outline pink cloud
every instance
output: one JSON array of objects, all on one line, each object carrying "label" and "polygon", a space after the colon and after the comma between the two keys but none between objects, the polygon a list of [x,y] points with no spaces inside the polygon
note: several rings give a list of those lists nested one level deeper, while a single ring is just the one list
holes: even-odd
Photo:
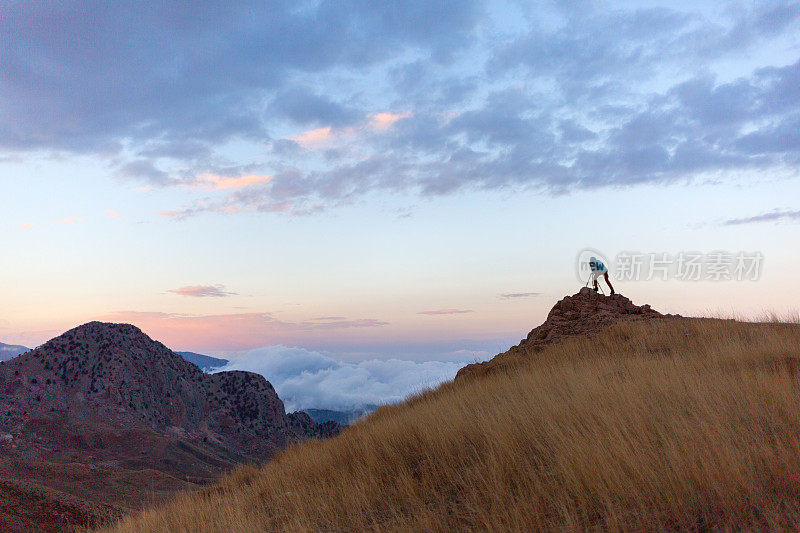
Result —
[{"label": "pink cloud", "polygon": [[389,128],[398,120],[411,116],[410,112],[397,113],[385,112],[382,112],[371,115],[369,124],[373,129],[380,130],[384,130]]},{"label": "pink cloud", "polygon": [[472,310],[463,310],[451,308],[446,308],[442,309],[419,312],[418,314],[429,315],[443,315],[462,314],[475,312]]},{"label": "pink cloud", "polygon": [[231,214],[239,213],[244,212],[245,209],[241,206],[233,204],[229,204],[224,206],[223,211],[224,213]]},{"label": "pink cloud", "polygon": [[60,224],[72,224],[77,223],[82,221],[82,218],[78,217],[67,217],[69,218],[59,219],[58,219],[54,221]]},{"label": "pink cloud", "polygon": [[105,211],[107,219],[108,218],[119,218],[121,215],[121,213],[115,210],[111,209],[106,209]]},{"label": "pink cloud", "polygon": [[368,121],[358,126],[354,127],[342,128],[334,130],[329,126],[306,131],[288,138],[307,148],[314,148],[323,146],[335,140],[342,140],[353,139],[370,131],[382,131],[387,129],[400,119],[411,116],[410,112],[395,113],[389,112],[380,112],[371,115]]},{"label": "pink cloud", "polygon": [[197,286],[186,286],[175,289],[168,290],[167,292],[190,297],[225,297],[238,294],[233,292],[227,291],[223,285],[209,285],[207,286],[199,285]]},{"label": "pink cloud", "polygon": [[307,131],[297,135],[289,137],[292,140],[305,147],[313,147],[329,141],[333,138],[331,127],[323,127]]},{"label": "pink cloud", "polygon": [[29,223],[25,223],[21,225],[21,229],[25,230],[29,230],[33,228],[35,225],[36,224],[31,222]]},{"label": "pink cloud", "polygon": [[176,220],[183,220],[196,213],[197,212],[188,207],[184,208],[172,210],[162,210],[158,211],[158,215],[164,218]]},{"label": "pink cloud", "polygon": [[171,347],[178,349],[195,349],[226,351],[237,351],[278,344],[295,345],[307,340],[316,332],[327,339],[330,330],[373,328],[384,326],[389,323],[373,319],[338,320],[334,321],[309,321],[293,322],[277,320],[271,313],[247,313],[212,315],[192,315],[155,312],[121,311],[97,317],[98,320],[129,323],[134,324],[153,338]]},{"label": "pink cloud", "polygon": [[272,179],[272,175],[249,174],[236,177],[223,176],[208,173],[198,176],[198,179],[201,184],[217,190],[231,189],[248,187],[254,185],[266,183]]}]

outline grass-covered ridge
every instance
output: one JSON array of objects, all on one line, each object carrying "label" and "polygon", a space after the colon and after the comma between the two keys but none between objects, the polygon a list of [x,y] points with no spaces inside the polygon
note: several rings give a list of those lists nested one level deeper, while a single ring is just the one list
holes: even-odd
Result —
[{"label": "grass-covered ridge", "polygon": [[641,530],[725,528],[799,529],[800,517],[800,325],[743,323],[725,320],[661,319],[617,324],[593,339],[574,337],[535,354],[506,361],[502,372],[452,383],[397,406],[382,409],[334,439],[292,447],[261,468],[243,467],[215,486],[120,522],[118,531],[387,530],[424,530],[428,531],[564,529]]}]

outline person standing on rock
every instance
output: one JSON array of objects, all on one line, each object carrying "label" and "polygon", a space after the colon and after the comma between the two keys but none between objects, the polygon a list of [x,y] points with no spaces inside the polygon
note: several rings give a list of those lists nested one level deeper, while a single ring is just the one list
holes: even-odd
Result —
[{"label": "person standing on rock", "polygon": [[593,282],[594,291],[598,291],[598,278],[603,276],[610,290],[610,295],[614,295],[615,291],[609,279],[608,270],[604,264],[595,257],[593,255],[590,259],[589,263],[591,270],[591,279]]}]

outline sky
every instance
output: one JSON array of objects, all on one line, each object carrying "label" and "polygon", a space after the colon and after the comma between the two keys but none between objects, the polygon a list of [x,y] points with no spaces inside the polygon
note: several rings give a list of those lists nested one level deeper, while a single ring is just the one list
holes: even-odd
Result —
[{"label": "sky", "polygon": [[[334,368],[366,373],[363,400],[336,399],[337,406],[393,397],[452,376],[460,364],[488,358],[516,343],[545,318],[553,303],[584,285],[575,265],[584,249],[594,250],[608,263],[617,292],[665,312],[754,317],[766,312],[796,313],[800,263],[800,4],[786,1],[692,2],[357,1],[272,2],[2,2],[0,8],[0,174],[2,269],[0,280],[0,342],[34,346],[90,319],[132,323],[174,349],[226,356],[243,368],[273,372],[275,357],[317,360],[312,371],[295,364],[295,374],[315,375]],[[678,257],[700,254],[705,268],[716,259],[759,258],[756,275],[680,279]],[[669,259],[670,274],[629,279],[621,269],[627,257]]]}]

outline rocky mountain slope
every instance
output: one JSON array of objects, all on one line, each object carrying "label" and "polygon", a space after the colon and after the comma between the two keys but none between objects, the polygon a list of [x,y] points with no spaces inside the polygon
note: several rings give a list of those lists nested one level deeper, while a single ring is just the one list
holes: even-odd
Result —
[{"label": "rocky mountain slope", "polygon": [[306,413],[287,413],[271,384],[259,374],[237,371],[207,374],[131,325],[94,322],[75,328],[37,348],[0,365],[0,481],[29,484],[88,500],[104,513],[115,513],[213,479],[237,462],[265,459],[287,444],[307,438],[331,436],[341,429],[337,423],[316,424]]},{"label": "rocky mountain slope", "polygon": [[499,354],[489,361],[467,365],[457,373],[456,379],[461,379],[467,376],[474,376],[489,372],[507,359],[537,352],[549,345],[569,337],[579,335],[595,335],[611,324],[622,321],[641,320],[648,320],[665,317],[673,317],[678,315],[664,315],[652,309],[649,304],[638,306],[626,297],[619,294],[605,296],[585,286],[576,294],[564,298],[556,303],[549,313],[544,323],[530,331],[527,337],[504,353]]}]

